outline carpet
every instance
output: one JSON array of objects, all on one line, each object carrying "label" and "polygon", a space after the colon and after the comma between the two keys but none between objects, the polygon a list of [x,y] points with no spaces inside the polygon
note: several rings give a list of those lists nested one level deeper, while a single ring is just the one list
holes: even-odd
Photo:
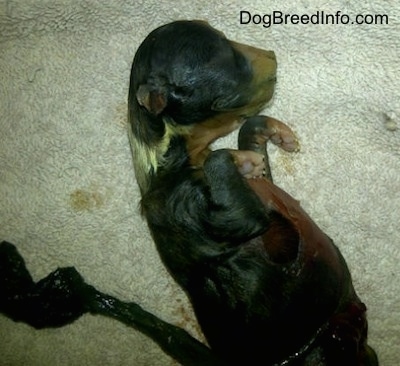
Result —
[{"label": "carpet", "polygon": [[[127,98],[130,68],[134,53],[145,36],[156,27],[176,19],[204,19],[234,40],[275,51],[278,61],[278,82],[274,98],[264,112],[287,123],[295,130],[301,145],[300,153],[288,154],[271,146],[270,159],[276,183],[300,200],[304,208],[340,248],[349,265],[357,292],[369,308],[370,343],[376,350],[383,366],[397,366],[400,361],[400,88],[400,5],[387,1],[367,1],[362,4],[343,0],[325,2],[302,0],[295,5],[273,0],[198,2],[181,1],[0,0],[0,239],[14,243],[24,258],[35,280],[41,279],[58,267],[75,266],[89,284],[122,300],[135,302],[167,321],[183,327],[196,337],[201,337],[186,296],[173,281],[161,263],[144,221],[139,214],[139,192],[135,180],[127,134]],[[176,365],[146,336],[111,319],[88,315],[63,328],[37,330],[0,315],[0,366],[127,365]],[[236,133],[216,143],[215,147],[236,146]]]}]

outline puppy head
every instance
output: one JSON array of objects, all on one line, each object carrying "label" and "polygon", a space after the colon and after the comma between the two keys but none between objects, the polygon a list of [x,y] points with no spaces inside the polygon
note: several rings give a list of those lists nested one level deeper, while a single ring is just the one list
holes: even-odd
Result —
[{"label": "puppy head", "polygon": [[219,114],[235,111],[241,116],[248,116],[258,111],[272,96],[275,82],[276,62],[273,52],[264,51],[230,41],[220,32],[201,21],[178,21],[163,26],[151,32],[138,49],[132,65],[129,98],[129,115],[131,126],[131,142],[133,149],[136,176],[143,194],[151,176],[162,163],[163,157],[169,146],[170,139],[174,136],[187,134],[192,126]]}]

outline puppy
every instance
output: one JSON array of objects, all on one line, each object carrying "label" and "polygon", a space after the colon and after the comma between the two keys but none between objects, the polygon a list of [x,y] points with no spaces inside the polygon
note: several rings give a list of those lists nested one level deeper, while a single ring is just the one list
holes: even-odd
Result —
[{"label": "puppy", "polygon": [[[293,198],[272,183],[265,145],[268,140],[291,152],[297,148],[296,138],[290,129],[279,121],[261,116],[251,117],[271,98],[275,79],[276,62],[272,52],[263,51],[229,41],[219,32],[209,27],[206,23],[181,21],[169,24],[152,32],[139,48],[133,64],[129,100],[132,146],[136,173],[142,196],[142,208],[162,259],[171,274],[188,294],[210,348],[206,347],[183,330],[163,321],[134,303],[124,303],[89,286],[73,267],[58,269],[42,280],[34,282],[16,248],[8,242],[0,243],[0,312],[17,321],[23,321],[37,328],[64,326],[87,312],[111,317],[137,329],[152,338],[163,350],[185,366],[286,365],[300,366],[379,365],[375,353],[367,344],[366,308],[355,293],[346,263],[331,239],[322,232]],[[210,151],[208,147],[212,141],[240,126],[239,151],[227,150]]]},{"label": "puppy", "polygon": [[[179,21],[161,27],[152,32],[139,47],[132,65],[129,100],[130,137],[136,176],[142,195],[141,207],[163,262],[179,285],[185,290],[191,301],[198,320],[211,348],[220,359],[231,365],[377,365],[376,355],[366,344],[367,324],[365,318],[365,305],[356,297],[345,261],[333,243],[298,206],[297,202],[266,179],[250,180],[245,177],[260,176],[265,168],[263,158],[266,140],[271,139],[290,152],[298,147],[293,133],[282,123],[265,117],[247,118],[258,113],[272,95],[276,78],[276,62],[274,54],[230,41],[206,23],[197,21]],[[244,122],[239,143],[242,151],[221,150],[210,152],[209,145],[216,139],[239,127]]]}]

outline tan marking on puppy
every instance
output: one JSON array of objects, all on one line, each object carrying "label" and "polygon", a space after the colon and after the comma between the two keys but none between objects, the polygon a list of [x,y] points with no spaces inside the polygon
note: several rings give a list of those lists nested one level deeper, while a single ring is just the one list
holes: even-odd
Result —
[{"label": "tan marking on puppy", "polygon": [[165,126],[165,134],[158,144],[151,146],[151,148],[147,145],[139,141],[133,134],[132,129],[128,129],[128,134],[131,146],[133,157],[133,162],[135,166],[136,177],[138,184],[142,191],[144,191],[148,188],[150,172],[156,173],[159,167],[163,166],[165,162],[164,156],[168,149],[172,137],[179,135],[188,135],[191,126],[183,126],[175,124],[172,120],[167,123],[164,122]]}]

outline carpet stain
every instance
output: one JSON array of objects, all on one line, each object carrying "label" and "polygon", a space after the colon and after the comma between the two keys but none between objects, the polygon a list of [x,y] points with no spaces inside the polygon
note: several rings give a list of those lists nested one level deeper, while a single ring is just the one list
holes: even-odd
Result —
[{"label": "carpet stain", "polygon": [[92,190],[77,189],[70,194],[70,204],[73,209],[77,211],[90,211],[102,207],[104,204],[104,199],[105,201],[104,195],[96,191]]},{"label": "carpet stain", "polygon": [[192,309],[187,307],[186,304],[182,303],[182,300],[178,298],[177,300],[177,305],[175,313],[180,319],[175,325],[184,329],[188,331],[195,337],[200,341],[206,344],[207,343],[204,335],[196,319]]},{"label": "carpet stain", "polygon": [[[282,152],[282,153],[278,155],[277,159],[277,163],[279,167],[284,169],[286,173],[292,176],[295,174],[296,170],[293,160],[293,156],[291,156],[291,153]],[[273,167],[272,169],[272,175],[273,173]]]}]

